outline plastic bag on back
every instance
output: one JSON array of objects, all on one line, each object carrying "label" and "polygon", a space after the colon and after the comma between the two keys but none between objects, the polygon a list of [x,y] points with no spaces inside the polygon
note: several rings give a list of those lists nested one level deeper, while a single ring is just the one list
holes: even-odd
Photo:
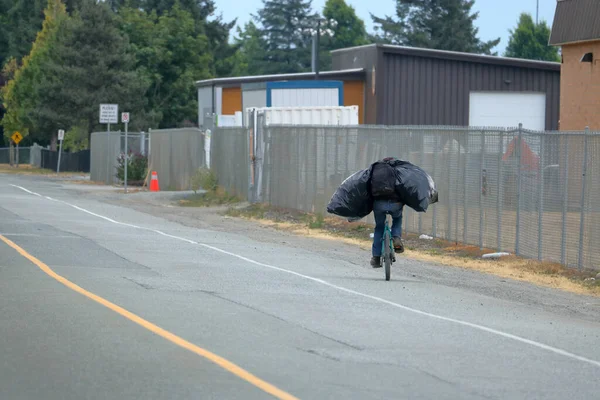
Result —
[{"label": "plastic bag on back", "polygon": [[396,161],[395,166],[397,180],[396,185],[396,191],[403,203],[418,212],[426,212],[429,205],[438,202],[438,194],[433,180],[430,175],[426,173],[423,169],[407,161]]},{"label": "plastic bag on back", "polygon": [[371,174],[371,166],[370,168],[358,171],[344,180],[333,195],[327,207],[327,212],[336,215],[348,218],[353,221],[363,218],[369,214],[372,210],[373,203],[369,191],[369,182]]}]

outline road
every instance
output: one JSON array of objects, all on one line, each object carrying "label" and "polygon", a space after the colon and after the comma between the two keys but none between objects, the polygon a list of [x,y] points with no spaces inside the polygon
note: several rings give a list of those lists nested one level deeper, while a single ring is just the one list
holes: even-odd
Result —
[{"label": "road", "polygon": [[311,246],[280,233],[252,234],[247,222],[229,221],[227,226],[200,220],[199,227],[131,207],[124,201],[105,201],[103,197],[75,191],[60,182],[0,174],[0,399],[507,399],[597,399],[600,387],[600,300],[546,289],[472,272],[399,260],[388,283],[383,280],[383,271],[367,268],[368,256],[348,246],[324,241]]}]

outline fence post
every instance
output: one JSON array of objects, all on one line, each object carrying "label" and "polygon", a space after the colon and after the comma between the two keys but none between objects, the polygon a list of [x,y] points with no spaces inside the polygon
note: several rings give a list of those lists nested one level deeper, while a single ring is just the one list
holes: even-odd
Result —
[{"label": "fence post", "polygon": [[539,163],[538,186],[538,208],[539,206],[538,215],[538,260],[542,261],[543,255],[543,227],[544,205],[544,153],[545,145],[544,135],[540,135],[540,152]]},{"label": "fence post", "polygon": [[467,193],[467,166],[469,158],[469,149],[470,133],[469,131],[466,132],[465,149],[465,155],[464,166],[462,174],[463,178],[463,221],[464,219],[463,228],[463,243],[466,244],[468,243],[468,216]]},{"label": "fence post", "polygon": [[503,131],[500,131],[499,141],[498,162],[498,172],[497,205],[497,238],[498,243],[497,245],[499,253],[502,251],[502,227],[503,205],[503,148],[504,142]]},{"label": "fence post", "polygon": [[584,159],[582,169],[582,188],[581,199],[580,222],[579,244],[578,261],[578,266],[581,270],[583,266],[583,249],[585,221],[585,210],[586,188],[586,182],[588,150],[588,139],[589,127],[586,127],[584,137]]},{"label": "fence post", "polygon": [[[421,139],[420,160],[420,164],[422,168],[424,165],[424,157],[425,135],[422,131],[421,135]],[[419,213],[418,220],[418,231],[419,235],[423,235],[423,213]]]},{"label": "fence post", "polygon": [[[432,169],[433,179],[435,183],[436,176],[437,158],[439,146],[439,139],[440,133],[438,132],[435,136],[435,146],[434,150],[432,154],[433,158],[433,167]],[[432,230],[432,237],[437,239],[437,207],[433,207]]]},{"label": "fence post", "polygon": [[568,205],[569,183],[569,137],[565,135],[563,137],[565,140],[565,158],[564,169],[565,173],[563,181],[563,196],[562,219],[562,224],[561,247],[561,262],[563,265],[567,265],[566,254],[566,245],[567,223]]},{"label": "fence post", "polygon": [[522,180],[521,173],[522,159],[521,161],[522,154],[521,150],[522,142],[522,135],[523,131],[522,127],[522,123],[519,123],[518,134],[518,144],[517,150],[518,160],[517,183],[517,200],[516,223],[516,229],[515,252],[516,255],[520,255],[520,231],[521,197],[521,186]]},{"label": "fence post", "polygon": [[454,134],[450,134],[448,142],[448,150],[446,154],[447,158],[448,189],[447,214],[447,225],[446,240],[451,240],[452,224],[452,196],[452,175],[451,171],[452,159],[451,154],[453,141],[454,139]]},{"label": "fence post", "polygon": [[481,144],[480,167],[480,174],[479,197],[479,209],[480,213],[479,236],[479,245],[480,249],[483,249],[483,239],[484,219],[483,202],[484,176],[483,176],[485,161],[485,131],[482,130],[481,135]]}]

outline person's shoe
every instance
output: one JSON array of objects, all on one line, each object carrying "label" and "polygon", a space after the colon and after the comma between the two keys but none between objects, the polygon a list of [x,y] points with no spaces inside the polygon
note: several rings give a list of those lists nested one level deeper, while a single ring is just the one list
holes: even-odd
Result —
[{"label": "person's shoe", "polygon": [[373,268],[380,268],[381,266],[381,257],[379,256],[373,256],[370,263]]},{"label": "person's shoe", "polygon": [[401,238],[400,237],[396,237],[394,238],[393,239],[393,246],[396,253],[403,253],[404,251],[404,246]]}]

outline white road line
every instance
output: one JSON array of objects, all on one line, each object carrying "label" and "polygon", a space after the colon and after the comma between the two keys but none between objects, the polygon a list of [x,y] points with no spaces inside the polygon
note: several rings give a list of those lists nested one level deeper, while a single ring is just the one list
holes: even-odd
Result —
[{"label": "white road line", "polygon": [[[600,361],[593,360],[549,345],[484,326],[419,310],[375,296],[370,295],[333,284],[323,280],[286,269],[262,263],[240,255],[212,246],[181,237],[168,234],[161,231],[120,222],[112,219],[92,212],[61,200],[52,199],[48,197],[48,199],[64,204],[91,215],[105,220],[112,223],[133,228],[154,232],[160,235],[192,244],[201,246],[223,254],[231,256],[255,265],[289,274],[324,285],[337,290],[386,304],[396,308],[420,315],[472,328],[526,344],[576,360],[600,367]],[[41,196],[22,187],[15,185],[11,185],[34,195]]]}]

